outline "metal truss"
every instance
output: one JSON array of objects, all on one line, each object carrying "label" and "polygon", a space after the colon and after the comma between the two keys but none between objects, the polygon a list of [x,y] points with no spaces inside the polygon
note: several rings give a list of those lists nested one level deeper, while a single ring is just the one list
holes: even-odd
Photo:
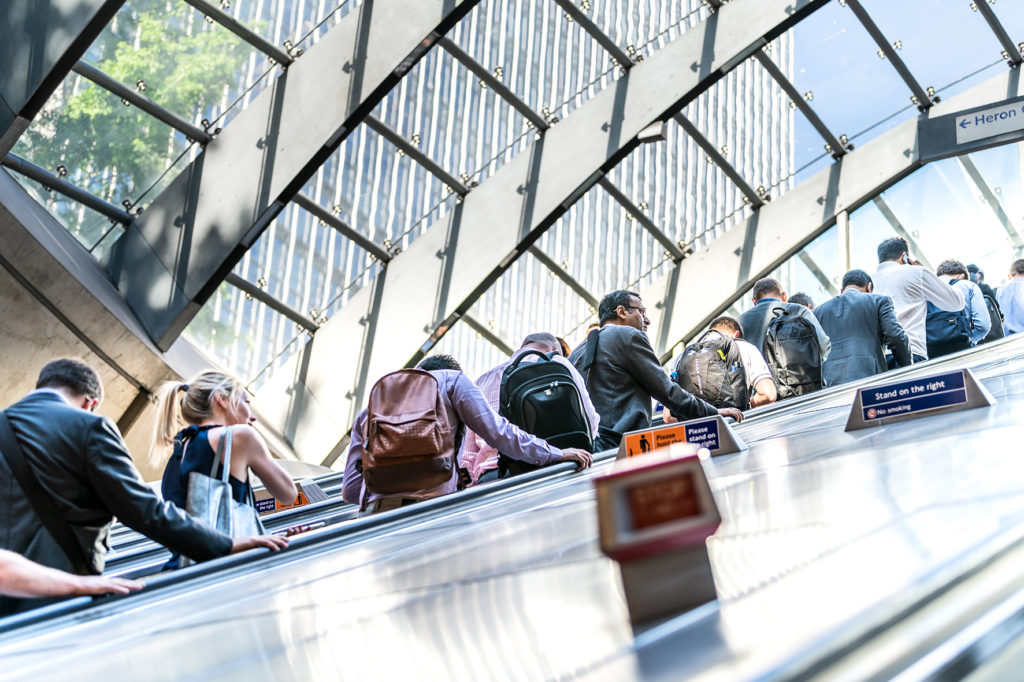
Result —
[{"label": "metal truss", "polygon": [[225,282],[241,290],[253,298],[265,304],[272,309],[286,317],[310,332],[315,332],[318,328],[318,324],[309,317],[304,315],[268,293],[262,288],[254,284],[232,272],[225,277]]},{"label": "metal truss", "polygon": [[[658,330],[654,346],[664,362],[668,360],[667,352],[681,340],[692,338],[731,302],[746,293],[755,281],[780,266],[814,239],[834,225],[840,213],[852,211],[871,200],[878,206],[898,234],[906,238],[916,253],[920,253],[913,240],[878,195],[924,165],[919,155],[920,123],[916,118],[907,121],[867,143],[758,211],[745,222],[735,226],[686,260],[685,269],[678,266],[655,282],[643,292],[653,327]],[[933,108],[928,115],[937,116],[1024,94],[1024,88],[1012,71],[1000,75]],[[711,281],[722,283],[716,304],[688,297],[684,306],[679,293],[697,290]]]},{"label": "metal truss", "polygon": [[[267,87],[186,167],[114,244],[108,264],[109,274],[160,350],[168,348],[232,268],[311,176],[445,32],[463,18],[480,0],[377,0],[364,3],[347,15]],[[187,0],[204,11],[217,9],[196,0]],[[188,235],[188,239],[166,238],[169,232]],[[460,192],[461,182],[451,186]]]},{"label": "metal truss", "polygon": [[43,185],[123,225],[129,225],[132,221],[132,216],[122,209],[98,197],[84,189],[24,159],[12,154],[9,154],[2,159],[2,165],[38,182]]},{"label": "metal truss", "polygon": [[595,39],[616,61],[619,66],[628,69],[634,65],[633,59],[628,55],[587,16],[582,9],[571,0],[554,0],[565,12],[567,16],[577,23],[581,28]]},{"label": "metal truss", "polygon": [[1002,46],[1004,51],[1004,57],[1009,60],[1012,64],[1018,66],[1024,63],[1024,57],[1022,57],[1020,48],[1015,46],[1003,26],[985,0],[975,0],[970,7],[981,13],[984,18]]},{"label": "metal truss", "polygon": [[409,157],[429,171],[433,175],[446,184],[452,191],[461,196],[468,194],[469,188],[461,181],[446,171],[415,146],[383,122],[373,116],[367,115],[364,120],[365,125],[375,132],[383,137]]},{"label": "metal truss", "polygon": [[584,287],[563,268],[538,247],[536,245],[528,247],[529,253],[535,257],[557,277],[573,290],[577,295],[591,306],[596,309],[599,303],[598,299]]},{"label": "metal truss", "polygon": [[274,45],[218,7],[202,0],[182,0],[187,4],[199,11],[237,36],[245,42],[269,57],[282,66],[286,67],[294,61],[291,55]]},{"label": "metal truss", "polygon": [[808,269],[819,283],[820,286],[831,296],[837,295],[838,291],[834,283],[826,274],[809,253],[805,249],[801,249],[797,254],[801,261]]},{"label": "metal truss", "polygon": [[[490,176],[389,263],[373,283],[357,291],[303,349],[272,376],[260,394],[263,411],[302,452],[328,453],[343,439],[372,379],[401,365],[414,363],[432,348],[510,266],[585,193],[640,144],[637,134],[654,122],[666,120],[727,73],[812,12],[826,4],[826,0],[734,0],[717,11],[714,21],[703,21],[628,70],[626,74],[595,95]],[[289,70],[301,68],[313,49]],[[351,358],[351,362],[337,363],[337,357]],[[331,405],[330,415],[319,407]]]},{"label": "metal truss", "polygon": [[293,202],[370,253],[378,260],[385,263],[389,262],[392,257],[388,251],[357,231],[331,212],[312,199],[302,194],[298,194],[293,198]]},{"label": "metal truss", "polygon": [[923,111],[933,106],[932,99],[906,66],[886,37],[874,22],[870,15],[862,6],[858,0],[846,0],[847,4],[900,76],[912,93],[912,102],[916,104],[919,110]]},{"label": "metal truss", "polygon": [[903,225],[880,194],[872,199],[873,202],[899,237],[904,239],[916,259],[929,270],[933,271],[936,269],[927,258],[919,244],[913,236]]},{"label": "metal truss", "polygon": [[752,208],[757,209],[765,203],[762,197],[754,190],[710,141],[681,112],[672,117],[683,129],[686,134],[703,150],[716,166],[720,168],[741,191]]},{"label": "metal truss", "polygon": [[1018,227],[1003,208],[999,199],[986,181],[969,156],[965,154],[956,157],[957,161],[980,195],[985,204],[991,208],[996,218],[1007,234],[1014,248],[1016,257],[1019,257],[1024,250],[1024,237]]},{"label": "metal truss", "polygon": [[460,320],[466,324],[484,339],[510,357],[516,350],[511,344],[504,340],[495,333],[487,326],[483,324],[467,312]]}]

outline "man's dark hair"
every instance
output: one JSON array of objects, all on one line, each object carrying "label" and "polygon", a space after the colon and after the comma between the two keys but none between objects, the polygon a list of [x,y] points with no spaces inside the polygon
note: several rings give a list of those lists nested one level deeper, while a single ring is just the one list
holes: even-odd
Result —
[{"label": "man's dark hair", "polygon": [[869,274],[863,270],[859,269],[855,269],[846,273],[842,280],[841,287],[844,289],[850,286],[855,286],[864,288],[873,283],[873,281]]},{"label": "man's dark hair", "polygon": [[969,272],[966,267],[960,261],[953,259],[948,259],[941,262],[938,267],[936,273],[938,276],[959,275],[963,275],[965,278],[969,276]]},{"label": "man's dark hair", "polygon": [[640,294],[623,289],[614,291],[604,296],[599,305],[598,311],[600,323],[603,324],[617,317],[617,309],[620,305],[630,307],[630,296],[640,299]]},{"label": "man's dark hair", "polygon": [[553,334],[546,332],[535,332],[526,336],[521,344],[521,347],[529,345],[542,346],[551,350],[557,350],[561,353],[561,345],[558,340]]},{"label": "man's dark hair", "polygon": [[75,394],[103,401],[103,388],[101,380],[95,370],[79,358],[60,358],[47,363],[42,369],[37,380],[36,388],[68,389]]},{"label": "man's dark hair", "polygon": [[887,239],[880,243],[877,249],[877,254],[879,263],[898,259],[902,253],[910,251],[906,240],[900,237],[895,237]]},{"label": "man's dark hair", "polygon": [[788,298],[788,302],[798,304],[808,308],[813,308],[814,305],[813,300],[808,294],[802,292],[798,292]]},{"label": "man's dark hair", "polygon": [[782,289],[780,283],[776,280],[772,278],[763,278],[754,284],[752,292],[752,299],[756,302],[765,297],[780,297],[782,293]]},{"label": "man's dark hair", "polygon": [[711,321],[709,325],[709,329],[714,329],[731,336],[736,332],[740,332],[736,338],[743,338],[742,327],[736,319],[727,315],[723,315]]},{"label": "man's dark hair", "polygon": [[426,371],[441,370],[451,370],[462,371],[462,368],[458,361],[450,354],[435,354],[420,361],[416,368]]},{"label": "man's dark hair", "polygon": [[1024,259],[1019,259],[1014,261],[1011,265],[1011,272],[1017,275],[1024,275]]},{"label": "man's dark hair", "polygon": [[984,272],[975,264],[967,264],[967,269],[970,274],[970,279],[976,283],[980,283],[984,281]]}]

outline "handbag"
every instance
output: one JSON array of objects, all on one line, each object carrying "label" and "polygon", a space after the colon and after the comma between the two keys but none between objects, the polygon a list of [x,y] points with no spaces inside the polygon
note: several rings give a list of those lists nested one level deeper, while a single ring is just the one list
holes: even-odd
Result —
[{"label": "handbag", "polygon": [[[189,515],[207,526],[231,537],[246,537],[266,534],[256,511],[254,497],[250,486],[247,502],[239,502],[234,499],[229,481],[230,470],[232,427],[225,427],[209,476],[200,472],[190,472],[189,477],[186,506],[186,510]],[[182,555],[179,565],[183,567],[195,562]],[[220,478],[216,477],[217,467],[223,460],[223,468]]]}]

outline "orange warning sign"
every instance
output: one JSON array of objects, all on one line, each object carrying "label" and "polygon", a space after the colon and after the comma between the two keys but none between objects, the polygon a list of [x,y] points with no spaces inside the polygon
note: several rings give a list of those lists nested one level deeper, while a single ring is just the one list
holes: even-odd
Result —
[{"label": "orange warning sign", "polygon": [[627,457],[637,456],[677,443],[686,442],[686,424],[680,423],[676,425],[625,434],[622,441]]}]

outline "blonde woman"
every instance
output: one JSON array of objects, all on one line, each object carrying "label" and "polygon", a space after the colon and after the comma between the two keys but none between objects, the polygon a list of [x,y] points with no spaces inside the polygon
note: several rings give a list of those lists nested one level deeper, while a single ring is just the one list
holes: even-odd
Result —
[{"label": "blonde woman", "polygon": [[[283,504],[293,504],[297,495],[296,487],[291,478],[271,456],[263,439],[251,425],[255,421],[247,391],[234,377],[212,369],[201,372],[187,383],[166,382],[158,392],[158,416],[152,454],[155,458],[171,449],[171,455],[164,472],[161,489],[163,498],[182,509],[186,508],[189,474],[195,470],[208,475],[212,469],[218,446],[227,429],[232,430],[229,480],[234,500],[244,503],[250,499],[249,471],[253,470],[271,494]],[[177,565],[178,556],[174,556],[166,566]],[[218,467],[217,476],[221,475],[222,469]]]}]

